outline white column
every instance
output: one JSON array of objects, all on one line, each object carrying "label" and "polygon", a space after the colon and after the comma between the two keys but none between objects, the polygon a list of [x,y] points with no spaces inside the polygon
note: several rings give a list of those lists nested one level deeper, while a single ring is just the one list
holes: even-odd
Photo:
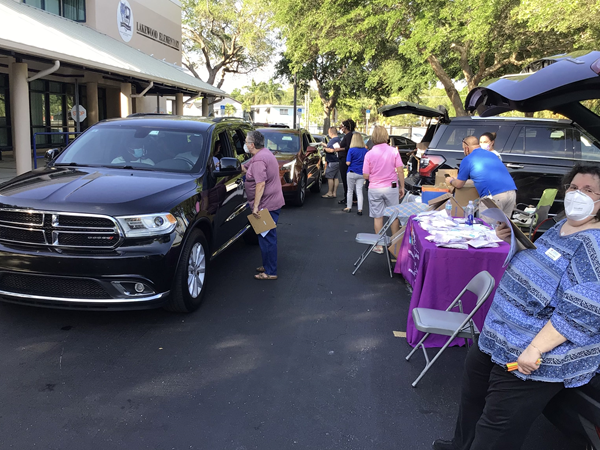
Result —
[{"label": "white column", "polygon": [[131,114],[132,110],[131,86],[131,83],[121,83],[120,101],[120,105],[121,117],[126,117]]},{"label": "white column", "polygon": [[88,126],[92,126],[99,121],[98,98],[98,82],[87,82],[86,86],[87,98],[87,114]]},{"label": "white column", "polygon": [[32,157],[30,115],[28,72],[28,65],[25,63],[11,63],[10,68],[9,85],[11,100],[12,133],[14,153],[16,164],[17,176],[32,169]]},{"label": "white column", "polygon": [[174,114],[177,115],[183,115],[183,93],[176,93],[175,104],[175,110]]}]

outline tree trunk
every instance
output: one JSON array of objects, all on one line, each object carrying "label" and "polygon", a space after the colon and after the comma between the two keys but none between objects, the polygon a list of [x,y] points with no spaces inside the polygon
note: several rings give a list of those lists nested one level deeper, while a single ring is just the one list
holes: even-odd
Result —
[{"label": "tree trunk", "polygon": [[328,132],[331,125],[331,109],[327,108],[324,108],[324,119],[323,130],[323,134],[328,135]]},{"label": "tree trunk", "polygon": [[434,55],[430,55],[426,58],[434,72],[442,84],[455,109],[456,116],[466,116],[468,115],[463,106],[462,101],[456,88],[455,87],[453,82]]}]

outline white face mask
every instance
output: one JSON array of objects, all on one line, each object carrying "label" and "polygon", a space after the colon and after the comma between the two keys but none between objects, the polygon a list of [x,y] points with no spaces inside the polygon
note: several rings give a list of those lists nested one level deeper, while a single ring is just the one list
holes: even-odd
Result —
[{"label": "white face mask", "polygon": [[249,147],[248,149],[246,142],[243,147],[245,152],[246,153],[250,153]]},{"label": "white face mask", "polygon": [[489,150],[490,146],[490,143],[480,143],[480,148],[481,148],[485,150]]},{"label": "white face mask", "polygon": [[566,217],[574,221],[578,221],[583,220],[592,215],[594,208],[594,204],[600,200],[594,201],[587,195],[578,190],[567,192],[564,201]]}]

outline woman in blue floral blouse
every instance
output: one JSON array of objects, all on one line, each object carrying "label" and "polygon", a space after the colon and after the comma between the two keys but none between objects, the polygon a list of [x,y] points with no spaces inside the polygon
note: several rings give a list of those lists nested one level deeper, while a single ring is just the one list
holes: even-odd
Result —
[{"label": "woman in blue floral blouse", "polygon": [[[435,450],[488,450],[512,448],[520,449],[533,422],[542,412],[547,403],[562,389],[600,383],[600,334],[600,166],[577,166],[564,178],[566,219],[557,224],[535,242],[537,249],[521,251],[514,256],[501,280],[477,345],[469,351],[465,365],[457,423],[453,441],[436,440],[433,444]],[[510,241],[510,229],[503,227],[497,229],[498,237]],[[506,364],[517,361],[518,369],[513,372],[506,371]]]}]

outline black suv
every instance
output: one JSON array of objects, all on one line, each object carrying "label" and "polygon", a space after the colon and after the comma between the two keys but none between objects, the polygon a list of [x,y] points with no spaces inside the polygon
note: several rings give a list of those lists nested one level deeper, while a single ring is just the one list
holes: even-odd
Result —
[{"label": "black suv", "polygon": [[[470,135],[479,136],[485,132],[495,132],[497,135],[494,147],[501,155],[502,161],[512,176],[517,187],[517,203],[536,204],[545,189],[559,187],[562,177],[578,162],[600,161],[600,145],[595,139],[570,120],[553,120],[501,117],[462,117],[452,119],[450,123],[440,125],[421,161],[420,170],[421,184],[433,184],[436,170],[440,168],[457,168],[464,157],[461,140]],[[561,210],[559,201],[554,209]]]},{"label": "black suv", "polygon": [[[517,203],[536,204],[545,189],[558,187],[562,178],[577,162],[587,162],[600,161],[600,144],[594,137],[572,120],[537,119],[495,116],[491,117],[460,117],[450,118],[439,112],[438,122],[427,131],[432,137],[428,148],[420,162],[419,177],[406,179],[408,188],[434,184],[437,169],[458,168],[463,158],[462,141],[465,137],[472,135],[478,137],[485,132],[493,132],[497,134],[494,149],[500,153],[503,162],[512,176],[517,187]],[[562,199],[557,197],[557,202],[552,209],[553,213],[560,212]]]},{"label": "black suv", "polygon": [[0,299],[11,302],[59,308],[115,309],[136,309],[164,306],[173,311],[190,312],[200,306],[210,274],[209,261],[223,251],[250,228],[246,217],[250,213],[245,196],[241,163],[248,158],[243,149],[246,133],[253,128],[242,120],[208,119],[170,116],[138,116],[129,118],[104,121],[91,127],[61,152],[48,151],[48,166],[21,175],[0,185]]}]

